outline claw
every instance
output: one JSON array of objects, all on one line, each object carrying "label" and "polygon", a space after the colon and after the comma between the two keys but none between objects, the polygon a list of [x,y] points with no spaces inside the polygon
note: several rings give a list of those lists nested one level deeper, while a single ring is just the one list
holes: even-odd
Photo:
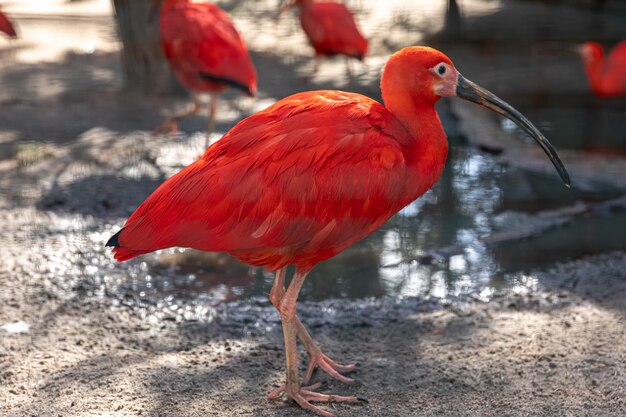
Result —
[{"label": "claw", "polygon": [[298,403],[303,409],[306,409],[325,417],[333,417],[332,413],[310,403],[313,402],[369,402],[362,397],[354,396],[343,396],[331,394],[324,394],[312,391],[320,387],[321,383],[317,383],[312,385],[300,388],[298,391],[292,392],[288,392],[286,385],[281,386],[267,394],[268,398],[273,399],[277,397],[284,392],[287,392],[288,396]]},{"label": "claw", "polygon": [[334,378],[345,383],[352,383],[354,380],[343,375],[339,372],[352,372],[357,364],[342,365],[335,362],[320,351],[316,354],[311,355],[308,367],[304,378],[303,383],[307,384],[310,380],[316,367],[317,366],[333,378]]},{"label": "claw", "polygon": [[343,396],[328,394],[323,394],[315,392],[302,388],[299,392],[293,393],[292,397],[302,408],[307,409],[325,417],[333,417],[333,414],[321,408],[311,404],[311,401],[322,402],[359,402],[358,397],[352,396]]}]

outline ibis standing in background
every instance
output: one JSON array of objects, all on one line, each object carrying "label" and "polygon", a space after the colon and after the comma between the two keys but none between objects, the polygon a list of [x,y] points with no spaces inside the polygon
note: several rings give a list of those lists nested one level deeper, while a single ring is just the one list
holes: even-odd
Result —
[{"label": "ibis standing in background", "polygon": [[218,97],[219,93],[228,87],[233,87],[242,91],[249,96],[255,96],[257,89],[256,71],[245,44],[227,13],[216,5],[207,3],[192,3],[187,0],[155,0],[155,7],[162,3],[159,22],[162,47],[176,77],[193,95],[193,105],[185,111],[168,118],[158,130],[164,132],[176,132],[178,121],[199,111],[200,107],[199,94],[206,93],[210,95],[208,131],[206,146],[214,128]]},{"label": "ibis standing in background", "polygon": [[291,8],[295,6],[299,7],[300,22],[303,29],[315,51],[315,60],[313,75],[317,72],[321,57],[339,55],[346,55],[346,67],[350,74],[348,59],[354,58],[362,61],[367,53],[368,41],[361,33],[358,28],[353,15],[349,9],[343,4],[335,2],[317,2],[313,0],[287,0],[280,9],[278,17]]},{"label": "ibis standing in background", "polygon": [[[352,380],[341,373],[353,370],[354,365],[341,365],[324,355],[296,315],[296,300],[306,276],[316,264],[339,253],[376,230],[393,215],[431,188],[443,172],[448,150],[447,139],[434,105],[443,96],[456,96],[479,104],[509,118],[534,138],[547,154],[565,183],[569,185],[569,177],[556,152],[544,136],[518,111],[494,95],[461,76],[447,56],[429,47],[407,47],[389,58],[382,75],[381,88],[384,105],[360,94],[328,90],[304,92],[288,97],[240,122],[209,148],[200,159],[166,181],[145,200],[107,244],[113,247],[115,259],[122,261],[160,249],[178,246],[207,251],[224,251],[246,263],[277,272],[269,298],[280,314],[284,335],[287,374],[286,383],[269,394],[272,399],[284,392],[302,407],[327,417],[333,414],[311,403],[318,401],[326,402],[359,401],[359,397],[347,397],[318,393],[308,384],[313,370],[317,367],[345,383]],[[296,342],[299,336],[309,354],[309,365],[303,381],[299,378]],[[295,265],[296,271],[289,287],[285,288],[287,265]]]},{"label": "ibis standing in background", "polygon": [[596,96],[603,97],[615,97],[626,94],[626,41],[622,41],[615,46],[606,58],[604,48],[599,43],[593,42],[587,42],[576,48],[582,57],[586,73],[591,89]]},{"label": "ibis standing in background", "polygon": [[8,37],[13,38],[17,38],[17,34],[14,26],[12,23],[4,13],[0,10],[0,32],[1,32],[5,33]]}]

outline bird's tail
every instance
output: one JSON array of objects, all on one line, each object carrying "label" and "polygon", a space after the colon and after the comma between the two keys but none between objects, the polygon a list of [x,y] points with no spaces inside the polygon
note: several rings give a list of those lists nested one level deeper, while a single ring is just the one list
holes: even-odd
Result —
[{"label": "bird's tail", "polygon": [[114,257],[117,261],[122,262],[133,258],[149,252],[150,251],[136,251],[125,248],[117,247],[113,249]]},{"label": "bird's tail", "polygon": [[109,247],[113,247],[114,259],[120,262],[128,260],[146,253],[151,251],[139,251],[126,248],[120,246],[119,239],[120,233],[124,230],[122,229],[114,235],[107,241],[106,246]]}]

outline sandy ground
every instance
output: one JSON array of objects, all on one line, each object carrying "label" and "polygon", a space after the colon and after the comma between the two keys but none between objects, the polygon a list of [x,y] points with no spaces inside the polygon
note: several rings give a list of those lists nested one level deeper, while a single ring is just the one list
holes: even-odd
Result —
[{"label": "sandy ground", "polygon": [[[107,7],[101,2],[77,2],[78,10],[67,4],[39,12],[63,14],[48,27],[64,27],[73,10],[92,19],[74,21],[83,43],[58,42],[45,36],[0,48],[3,57],[17,59],[13,67],[1,61],[0,164],[0,338],[0,416],[311,416],[283,399],[269,402],[263,395],[283,382],[284,356],[278,316],[265,298],[210,306],[147,301],[119,284],[120,276],[130,272],[112,262],[103,244],[146,193],[195,155],[189,144],[201,145],[202,133],[176,141],[151,138],[147,131],[159,123],[158,110],[171,100],[149,102],[117,93],[121,83]],[[561,263],[548,272],[529,272],[523,285],[497,293],[456,299],[420,298],[385,298],[376,300],[301,302],[300,315],[328,355],[340,362],[358,362],[352,386],[336,382],[318,372],[323,392],[360,395],[369,399],[369,404],[324,406],[339,416],[622,416],[626,414],[626,252],[615,252]],[[260,101],[226,100],[221,104],[218,128],[223,130],[243,116],[301,87],[301,80],[284,74],[305,75],[310,64],[298,38],[291,38],[286,48],[297,55],[295,59],[278,61],[268,40],[258,39],[254,56],[265,76]],[[310,84],[310,89],[335,85],[376,96],[377,64],[384,61],[385,49],[406,41],[406,32],[394,27],[385,38],[376,38],[370,67],[357,70],[355,81],[335,76],[344,70],[341,62],[329,63],[325,72]],[[25,33],[47,19],[31,15],[34,1],[11,5],[25,17],[20,29]],[[606,166],[603,175],[620,179],[615,185],[623,186],[623,162]],[[184,131],[202,130],[206,121],[199,116],[183,124]],[[591,175],[589,164],[573,171],[580,179]],[[479,13],[488,13],[491,2],[465,2],[479,5]],[[616,27],[611,19],[602,33],[607,36]],[[294,26],[287,22],[277,30],[292,31]],[[511,75],[493,67],[490,73]],[[579,84],[563,82],[558,88]],[[580,15],[567,15],[573,22]]]}]

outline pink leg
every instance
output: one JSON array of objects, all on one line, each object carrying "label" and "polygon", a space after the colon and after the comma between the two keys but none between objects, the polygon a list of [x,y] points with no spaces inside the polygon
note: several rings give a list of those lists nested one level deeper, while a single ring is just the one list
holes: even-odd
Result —
[{"label": "pink leg", "polygon": [[[297,330],[297,335],[303,343],[309,355],[309,362],[303,382],[304,386],[308,384],[316,367],[318,367],[337,380],[347,383],[353,382],[353,380],[339,373],[342,372],[352,372],[357,364],[344,365],[338,364],[323,353],[308,332],[303,324],[296,315],[295,319]],[[284,286],[286,274],[286,267],[276,271],[276,275],[270,295],[270,299],[274,306],[278,309],[285,292]]]},{"label": "pink leg", "polygon": [[[298,295],[307,274],[296,273],[293,280],[289,287],[280,300],[278,308],[281,318],[285,343],[286,360],[287,370],[287,382],[284,388],[275,390],[270,394],[270,398],[274,398],[279,395],[283,391],[303,408],[314,412],[325,417],[332,417],[333,414],[311,404],[311,401],[342,402],[357,402],[363,400],[353,396],[348,397],[333,395],[322,394],[311,391],[316,386],[302,388],[300,384],[298,373],[297,346],[296,344],[298,331],[296,311],[296,303]],[[278,274],[275,283],[279,280]]]},{"label": "pink leg", "polygon": [[348,80],[352,80],[353,76],[351,68],[351,65],[350,60],[353,58],[346,56],[345,57],[346,74],[348,78]]},{"label": "pink leg", "polygon": [[211,135],[214,130],[215,126],[215,118],[217,109],[218,101],[218,93],[212,93],[210,97],[209,111],[208,118],[208,123],[207,134],[205,142],[205,150],[209,145]]},{"label": "pink leg", "polygon": [[178,121],[195,114],[199,111],[200,105],[199,98],[195,95],[193,95],[193,100],[192,104],[189,108],[184,111],[174,115],[175,116],[166,117],[162,125],[155,129],[154,134],[176,134],[177,130],[177,123]]},{"label": "pink leg", "polygon": [[322,58],[316,55],[314,58],[314,64],[311,76],[311,79],[313,79],[318,72],[321,64]]}]

